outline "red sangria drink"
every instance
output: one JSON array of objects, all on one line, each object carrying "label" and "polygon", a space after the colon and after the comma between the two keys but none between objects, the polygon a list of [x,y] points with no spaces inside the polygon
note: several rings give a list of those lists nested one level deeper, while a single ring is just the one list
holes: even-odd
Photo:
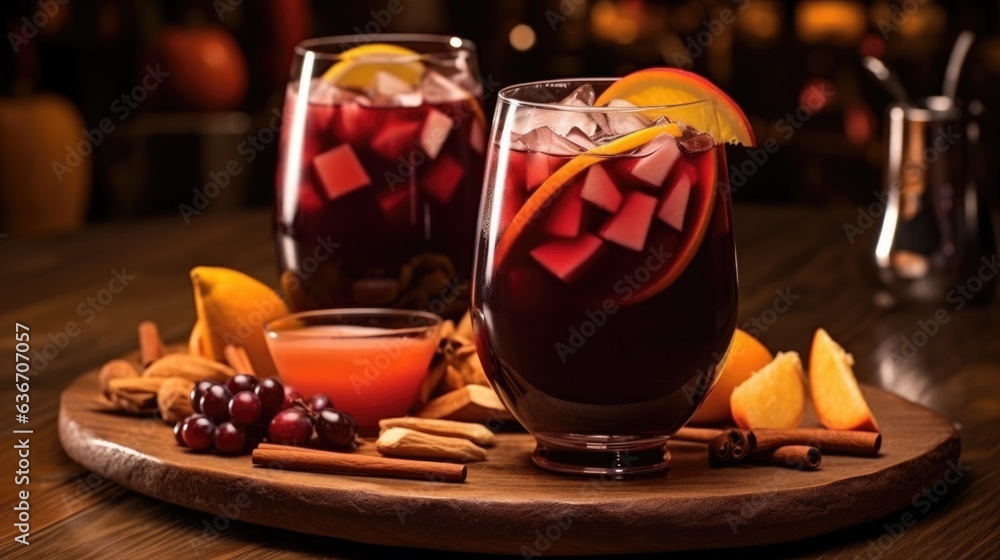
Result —
[{"label": "red sangria drink", "polygon": [[468,308],[478,206],[485,155],[486,124],[481,107],[474,49],[468,41],[453,37],[386,35],[374,37],[377,42],[358,45],[346,37],[312,40],[299,45],[286,97],[276,193],[276,245],[282,288],[295,310],[341,307],[391,307],[423,309],[454,319]]},{"label": "red sangria drink", "polygon": [[542,467],[561,472],[620,476],[654,472],[667,466],[665,440],[691,417],[714,382],[734,335],[737,321],[737,275],[730,201],[723,145],[728,142],[753,143],[752,133],[741,111],[711,83],[687,71],[646,70],[618,80],[578,80],[520,85],[502,90],[490,148],[476,264],[473,316],[478,352],[494,388],[518,420],[537,438],[533,460]]}]

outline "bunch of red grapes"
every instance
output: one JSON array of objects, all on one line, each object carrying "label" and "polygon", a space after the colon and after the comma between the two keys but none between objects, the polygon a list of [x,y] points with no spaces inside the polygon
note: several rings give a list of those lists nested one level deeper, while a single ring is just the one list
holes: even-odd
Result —
[{"label": "bunch of red grapes", "polygon": [[346,450],[354,447],[358,440],[358,425],[353,417],[337,409],[325,394],[314,394],[307,404],[296,389],[284,386],[275,378],[259,379],[249,374],[239,374],[222,383],[211,380],[203,380],[197,383],[190,394],[194,413],[175,425],[174,432],[178,444],[196,451],[208,451],[213,449],[224,454],[239,454],[249,452],[263,441],[287,445],[302,446],[308,444],[315,432],[320,445],[329,449]]}]

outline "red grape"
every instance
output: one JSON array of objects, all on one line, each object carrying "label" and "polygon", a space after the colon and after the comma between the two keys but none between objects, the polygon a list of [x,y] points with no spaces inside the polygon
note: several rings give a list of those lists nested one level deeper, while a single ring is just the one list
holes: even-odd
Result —
[{"label": "red grape", "polygon": [[330,408],[319,411],[316,423],[316,431],[319,441],[326,447],[342,449],[352,448],[358,435],[358,426],[356,420],[348,414]]},{"label": "red grape", "polygon": [[292,387],[288,386],[284,386],[284,394],[282,406],[281,405],[282,410],[290,408],[294,405],[297,400],[301,399],[301,394],[297,390]]},{"label": "red grape", "polygon": [[209,450],[214,444],[215,426],[211,420],[203,415],[192,415],[185,420],[181,430],[183,440],[187,447],[197,451]]},{"label": "red grape", "polygon": [[218,384],[218,383],[212,380],[202,380],[197,383],[191,392],[190,397],[193,410],[197,413],[201,413],[201,400],[206,391],[211,387]]},{"label": "red grape", "polygon": [[251,426],[260,419],[262,411],[262,406],[260,398],[251,390],[243,390],[235,394],[229,402],[229,414],[232,421],[237,424],[243,426]]},{"label": "red grape", "polygon": [[186,419],[176,422],[173,430],[177,443],[182,447],[186,446],[183,439],[182,434],[182,429]]},{"label": "red grape", "polygon": [[243,428],[231,422],[224,422],[216,428],[214,441],[216,449],[221,453],[232,454],[239,453],[245,450],[247,441],[245,432]]},{"label": "red grape", "polygon": [[313,421],[309,414],[298,408],[290,408],[278,412],[270,422],[268,431],[269,439],[275,443],[289,445],[305,445],[311,437],[313,429]]},{"label": "red grape", "polygon": [[310,410],[315,414],[319,413],[322,410],[335,408],[334,405],[327,395],[321,393],[317,393],[312,396],[309,403]]},{"label": "red grape", "polygon": [[282,385],[276,378],[266,378],[259,381],[254,391],[260,399],[262,406],[265,415],[272,415],[282,409],[283,402],[285,393]]},{"label": "red grape", "polygon": [[218,384],[209,388],[201,398],[200,406],[201,412],[214,422],[219,423],[223,422],[229,419],[229,405],[232,395],[224,385]]},{"label": "red grape", "polygon": [[226,385],[227,387],[234,395],[242,391],[252,391],[257,384],[257,378],[249,374],[237,374],[227,380]]}]

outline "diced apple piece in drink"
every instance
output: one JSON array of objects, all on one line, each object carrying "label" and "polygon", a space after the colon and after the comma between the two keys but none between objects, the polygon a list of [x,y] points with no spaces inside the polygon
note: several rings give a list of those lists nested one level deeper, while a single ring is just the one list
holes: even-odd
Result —
[{"label": "diced apple piece in drink", "polygon": [[697,181],[697,172],[693,165],[682,162],[678,167],[673,185],[665,197],[657,215],[660,220],[678,231],[683,230],[685,217],[692,187]]},{"label": "diced apple piece in drink", "polygon": [[530,252],[531,257],[551,273],[564,282],[571,283],[577,274],[595,255],[602,245],[601,239],[589,234],[584,234],[576,239],[564,240],[553,240],[537,247]]},{"label": "diced apple piece in drink", "polygon": [[581,194],[581,198],[609,212],[616,212],[620,207],[623,197],[611,177],[601,164],[590,166],[586,173]]},{"label": "diced apple piece in drink", "polygon": [[410,193],[407,188],[400,188],[399,190],[385,194],[379,197],[378,203],[384,215],[391,220],[399,216],[406,214]]},{"label": "diced apple piece in drink", "polygon": [[423,179],[422,184],[425,191],[442,204],[446,204],[450,202],[464,174],[464,168],[453,157],[445,156],[434,162]]},{"label": "diced apple piece in drink", "polygon": [[550,159],[548,155],[538,152],[529,152],[527,155],[525,176],[526,178],[526,185],[528,192],[535,191],[551,174]]},{"label": "diced apple piece in drink", "polygon": [[634,191],[626,194],[622,204],[618,211],[606,222],[599,233],[600,237],[606,240],[636,251],[643,251],[646,238],[657,202],[655,197],[639,192]]},{"label": "diced apple piece in drink", "polygon": [[389,115],[384,124],[371,141],[371,146],[376,152],[390,159],[395,159],[402,155],[407,148],[412,146],[421,128],[421,122],[414,120],[406,120],[393,113]]},{"label": "diced apple piece in drink", "polygon": [[661,187],[674,165],[681,156],[677,141],[674,137],[668,134],[663,134],[650,142],[642,151],[649,155],[626,159],[622,165],[625,172],[640,181],[651,187]]},{"label": "diced apple piece in drink", "polygon": [[436,159],[442,147],[451,131],[454,124],[454,120],[442,112],[432,108],[428,112],[424,120],[422,128],[418,139],[421,147],[430,159]]},{"label": "diced apple piece in drink", "polygon": [[317,156],[312,160],[313,168],[329,199],[333,200],[360,188],[370,185],[371,180],[349,144],[342,144]]},{"label": "diced apple piece in drink", "polygon": [[352,101],[339,106],[334,119],[334,128],[337,137],[345,141],[355,141],[365,137],[379,128],[383,122],[383,112],[370,109]]},{"label": "diced apple piece in drink", "polygon": [[555,237],[572,238],[579,236],[583,215],[583,200],[571,189],[566,189],[558,197],[546,221],[545,228],[546,232]]}]

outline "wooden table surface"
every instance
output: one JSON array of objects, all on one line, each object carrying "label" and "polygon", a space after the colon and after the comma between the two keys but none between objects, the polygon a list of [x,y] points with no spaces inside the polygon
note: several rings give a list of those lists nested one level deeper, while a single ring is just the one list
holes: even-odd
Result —
[{"label": "wooden table surface", "polygon": [[[187,226],[179,216],[98,227],[79,235],[47,240],[3,239],[0,247],[1,323],[8,326],[0,342],[4,357],[14,353],[14,325],[18,322],[30,326],[34,351],[48,353],[48,364],[34,360],[28,425],[14,424],[14,385],[0,388],[4,442],[0,447],[2,520],[1,558],[178,558],[195,549],[201,558],[355,558],[426,554],[313,537],[224,519],[160,502],[128,490],[74,464],[59,447],[56,428],[59,392],[76,376],[136,347],[135,326],[141,319],[156,319],[168,341],[185,339],[195,318],[187,270],[201,264],[233,267],[274,283],[276,274],[271,245],[269,213],[260,211],[226,215],[201,215]],[[961,478],[941,482],[914,499],[913,506],[873,523],[818,538],[754,551],[764,557],[824,558],[997,558],[1000,548],[1000,302],[987,308],[955,310],[950,304],[909,306],[883,312],[872,303],[876,290],[867,259],[876,230],[868,230],[851,244],[844,230],[844,222],[857,223],[857,209],[845,207],[830,208],[737,206],[736,216],[741,288],[740,316],[771,349],[807,351],[814,328],[823,326],[855,355],[858,377],[944,414],[961,427],[962,447]],[[30,546],[14,542],[15,455],[13,429],[30,427]],[[106,290],[116,274],[128,282],[116,295]],[[446,559],[466,556],[433,553],[426,555]]]}]

